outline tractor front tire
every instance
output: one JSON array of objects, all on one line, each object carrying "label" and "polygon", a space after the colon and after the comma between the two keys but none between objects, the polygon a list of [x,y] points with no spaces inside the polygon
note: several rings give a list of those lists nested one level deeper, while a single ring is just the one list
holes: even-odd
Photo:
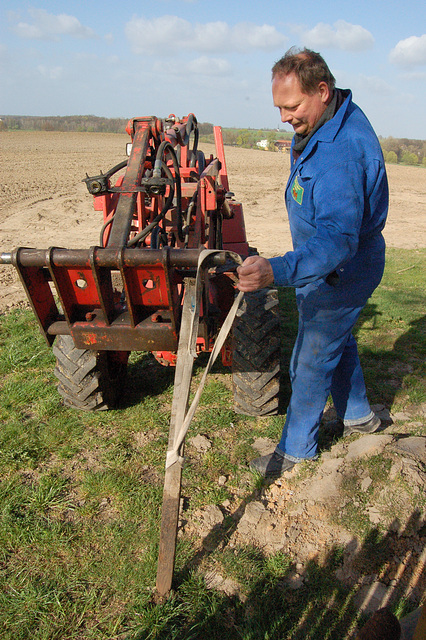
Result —
[{"label": "tractor front tire", "polygon": [[54,373],[58,381],[58,391],[62,398],[65,406],[81,410],[92,411],[107,410],[117,406],[124,384],[126,374],[128,354],[127,352],[97,351],[76,348],[72,336],[66,335],[59,335],[56,339],[52,349],[56,357],[56,365]]},{"label": "tractor front tire", "polygon": [[251,293],[245,293],[235,319],[233,330],[233,372],[234,408],[237,413],[254,416],[264,416],[277,414],[279,407],[280,377],[280,328],[278,294],[277,290],[265,288]]}]

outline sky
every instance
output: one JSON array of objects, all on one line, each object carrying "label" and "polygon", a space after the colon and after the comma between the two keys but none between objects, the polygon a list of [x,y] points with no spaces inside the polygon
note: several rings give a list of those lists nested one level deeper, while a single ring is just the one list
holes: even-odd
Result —
[{"label": "sky", "polygon": [[127,118],[153,115],[164,118],[173,113],[181,117],[193,112],[199,121],[230,127],[292,129],[282,124],[271,97],[271,66],[291,47],[307,47],[321,53],[336,78],[338,87],[352,89],[354,101],[363,109],[378,135],[426,139],[426,0],[358,0],[289,2],[285,0],[213,0],[105,0],[28,2],[3,0],[0,9],[0,115],[89,115]]}]

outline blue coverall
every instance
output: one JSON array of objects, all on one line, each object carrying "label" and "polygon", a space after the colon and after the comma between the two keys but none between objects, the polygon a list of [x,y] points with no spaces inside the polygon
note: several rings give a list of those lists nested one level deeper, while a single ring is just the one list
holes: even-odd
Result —
[{"label": "blue coverall", "polygon": [[338,415],[348,425],[366,422],[373,416],[367,396],[356,344],[352,330],[364,306],[382,278],[385,258],[385,243],[381,232],[385,224],[388,208],[388,183],[380,144],[368,120],[359,107],[355,105],[350,93],[333,118],[320,127],[297,159],[292,155],[291,170],[285,194],[294,250],[270,260],[276,285],[295,287],[299,318],[299,329],[290,364],[292,392],[282,436],[276,450],[294,462],[316,456],[319,426],[327,399],[330,392]]}]

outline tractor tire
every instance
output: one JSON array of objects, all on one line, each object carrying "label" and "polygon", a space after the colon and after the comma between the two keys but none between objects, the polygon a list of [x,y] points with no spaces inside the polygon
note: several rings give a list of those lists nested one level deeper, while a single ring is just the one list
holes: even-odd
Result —
[{"label": "tractor tire", "polygon": [[102,351],[98,352],[86,349],[79,349],[75,347],[72,336],[66,335],[61,335],[56,338],[53,348],[53,352],[56,357],[56,366],[54,370],[54,374],[58,381],[58,391],[62,398],[65,406],[86,411],[95,411],[111,409],[117,406],[125,380],[128,356],[127,352]]},{"label": "tractor tire", "polygon": [[237,413],[254,416],[264,416],[277,414],[279,407],[280,377],[280,328],[278,294],[277,290],[266,288],[250,293],[245,293],[238,311],[233,329],[233,371],[234,409]]}]

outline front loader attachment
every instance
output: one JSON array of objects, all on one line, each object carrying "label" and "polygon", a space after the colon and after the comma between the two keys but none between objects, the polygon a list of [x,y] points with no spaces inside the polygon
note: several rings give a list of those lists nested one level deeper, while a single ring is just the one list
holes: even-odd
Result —
[{"label": "front loader attachment", "polygon": [[[93,247],[88,250],[71,250],[51,248],[46,251],[20,248],[11,253],[10,262],[16,267],[42,331],[48,343],[52,345],[55,335],[72,335],[76,346],[81,349],[130,351],[135,350],[153,351],[166,350],[175,351],[177,347],[184,276],[196,274],[200,249],[183,250],[166,248],[157,250],[143,249],[123,249],[119,251],[108,248]],[[221,256],[215,256],[212,262],[218,264],[225,261]],[[122,283],[121,289],[115,289],[113,279]]]}]

